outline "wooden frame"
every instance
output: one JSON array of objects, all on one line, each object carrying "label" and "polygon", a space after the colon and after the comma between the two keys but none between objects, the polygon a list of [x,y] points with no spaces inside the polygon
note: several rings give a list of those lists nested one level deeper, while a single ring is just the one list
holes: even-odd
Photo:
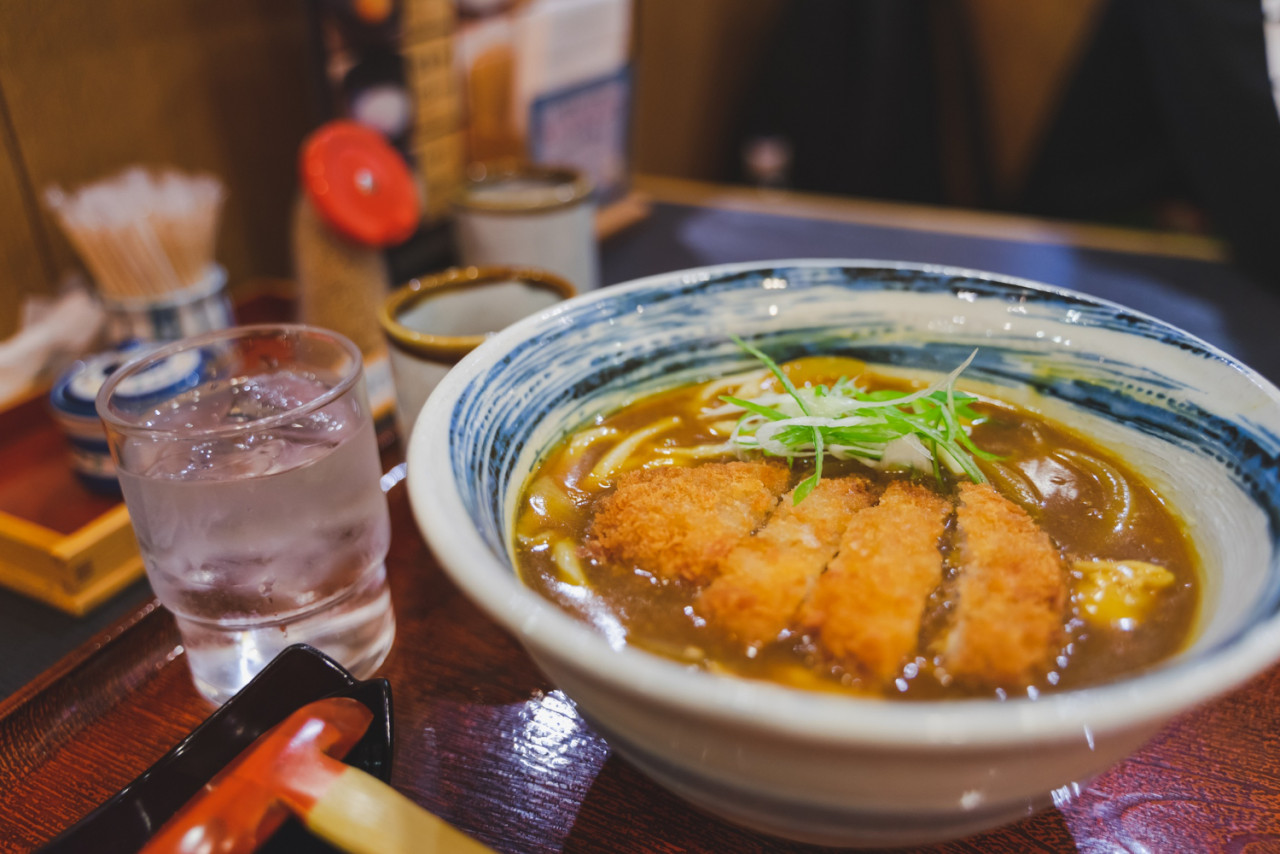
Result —
[{"label": "wooden frame", "polygon": [[119,499],[93,494],[74,481],[63,438],[49,411],[46,391],[35,391],[0,413],[0,455],[7,464],[0,468],[0,483],[7,498],[0,507],[0,585],[74,615],[85,614],[143,576],[143,565],[125,506]]}]

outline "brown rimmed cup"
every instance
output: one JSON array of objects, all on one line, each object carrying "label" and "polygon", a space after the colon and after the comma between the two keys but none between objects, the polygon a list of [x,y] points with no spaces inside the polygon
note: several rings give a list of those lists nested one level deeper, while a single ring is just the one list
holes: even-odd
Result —
[{"label": "brown rimmed cup", "polygon": [[450,368],[488,337],[515,322],[577,295],[576,287],[561,276],[538,268],[509,266],[455,267],[439,273],[414,279],[394,291],[379,308],[379,320],[390,345],[391,366],[396,390],[398,423],[403,442],[408,439],[417,416],[431,392]]}]

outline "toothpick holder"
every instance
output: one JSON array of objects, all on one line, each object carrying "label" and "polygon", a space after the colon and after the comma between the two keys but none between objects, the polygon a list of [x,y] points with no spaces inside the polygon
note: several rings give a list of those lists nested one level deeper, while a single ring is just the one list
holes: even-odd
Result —
[{"label": "toothpick holder", "polygon": [[211,264],[202,280],[187,288],[162,295],[125,299],[101,297],[107,318],[107,335],[112,344],[136,340],[159,341],[175,340],[200,333],[229,327],[235,324],[232,306],[227,290],[227,274],[223,267]]}]

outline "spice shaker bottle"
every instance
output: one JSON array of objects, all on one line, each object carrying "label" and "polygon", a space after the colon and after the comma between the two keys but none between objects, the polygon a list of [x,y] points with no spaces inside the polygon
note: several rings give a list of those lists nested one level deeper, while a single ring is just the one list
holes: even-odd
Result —
[{"label": "spice shaker bottle", "polygon": [[369,398],[382,445],[394,440],[395,393],[386,343],[377,318],[377,309],[390,291],[389,270],[382,250],[406,241],[420,224],[421,208],[416,184],[403,158],[377,131],[354,122],[339,120],[322,125],[302,143],[299,160],[302,191],[295,206],[293,222],[293,257],[299,292],[300,320],[347,335],[361,349]]}]

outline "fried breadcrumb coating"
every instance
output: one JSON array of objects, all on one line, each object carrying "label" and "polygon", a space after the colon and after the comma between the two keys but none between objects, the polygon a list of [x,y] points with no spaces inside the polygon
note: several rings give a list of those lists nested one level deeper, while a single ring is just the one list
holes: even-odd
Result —
[{"label": "fried breadcrumb coating", "polygon": [[823,658],[880,685],[892,681],[916,652],[924,608],[932,591],[941,583],[943,570],[939,544],[952,508],[950,503],[925,487],[897,480],[888,486],[877,505],[855,514],[845,533],[840,549],[800,610],[800,623]]},{"label": "fried breadcrumb coating", "polygon": [[858,476],[822,480],[798,506],[792,499],[794,493],[788,493],[762,529],[741,541],[723,560],[720,574],[699,595],[694,609],[718,630],[748,645],[760,645],[773,641],[793,623],[796,610],[838,549],[844,530],[856,512],[873,504],[875,494],[869,481]]},{"label": "fried breadcrumb coating", "polygon": [[615,491],[602,500],[588,532],[586,551],[590,557],[624,567],[642,569],[664,579],[703,585],[718,573],[720,562],[739,542],[763,524],[788,486],[789,472],[783,464],[767,462],[729,462],[690,467],[664,467],[632,471],[618,477]]},{"label": "fried breadcrumb coating", "polygon": [[941,641],[942,667],[959,681],[999,687],[1027,685],[1049,667],[1061,641],[1068,594],[1068,582],[1063,561],[1051,539],[1022,508],[1000,495],[991,485],[964,483],[959,486],[955,561],[959,569],[954,619]]}]

